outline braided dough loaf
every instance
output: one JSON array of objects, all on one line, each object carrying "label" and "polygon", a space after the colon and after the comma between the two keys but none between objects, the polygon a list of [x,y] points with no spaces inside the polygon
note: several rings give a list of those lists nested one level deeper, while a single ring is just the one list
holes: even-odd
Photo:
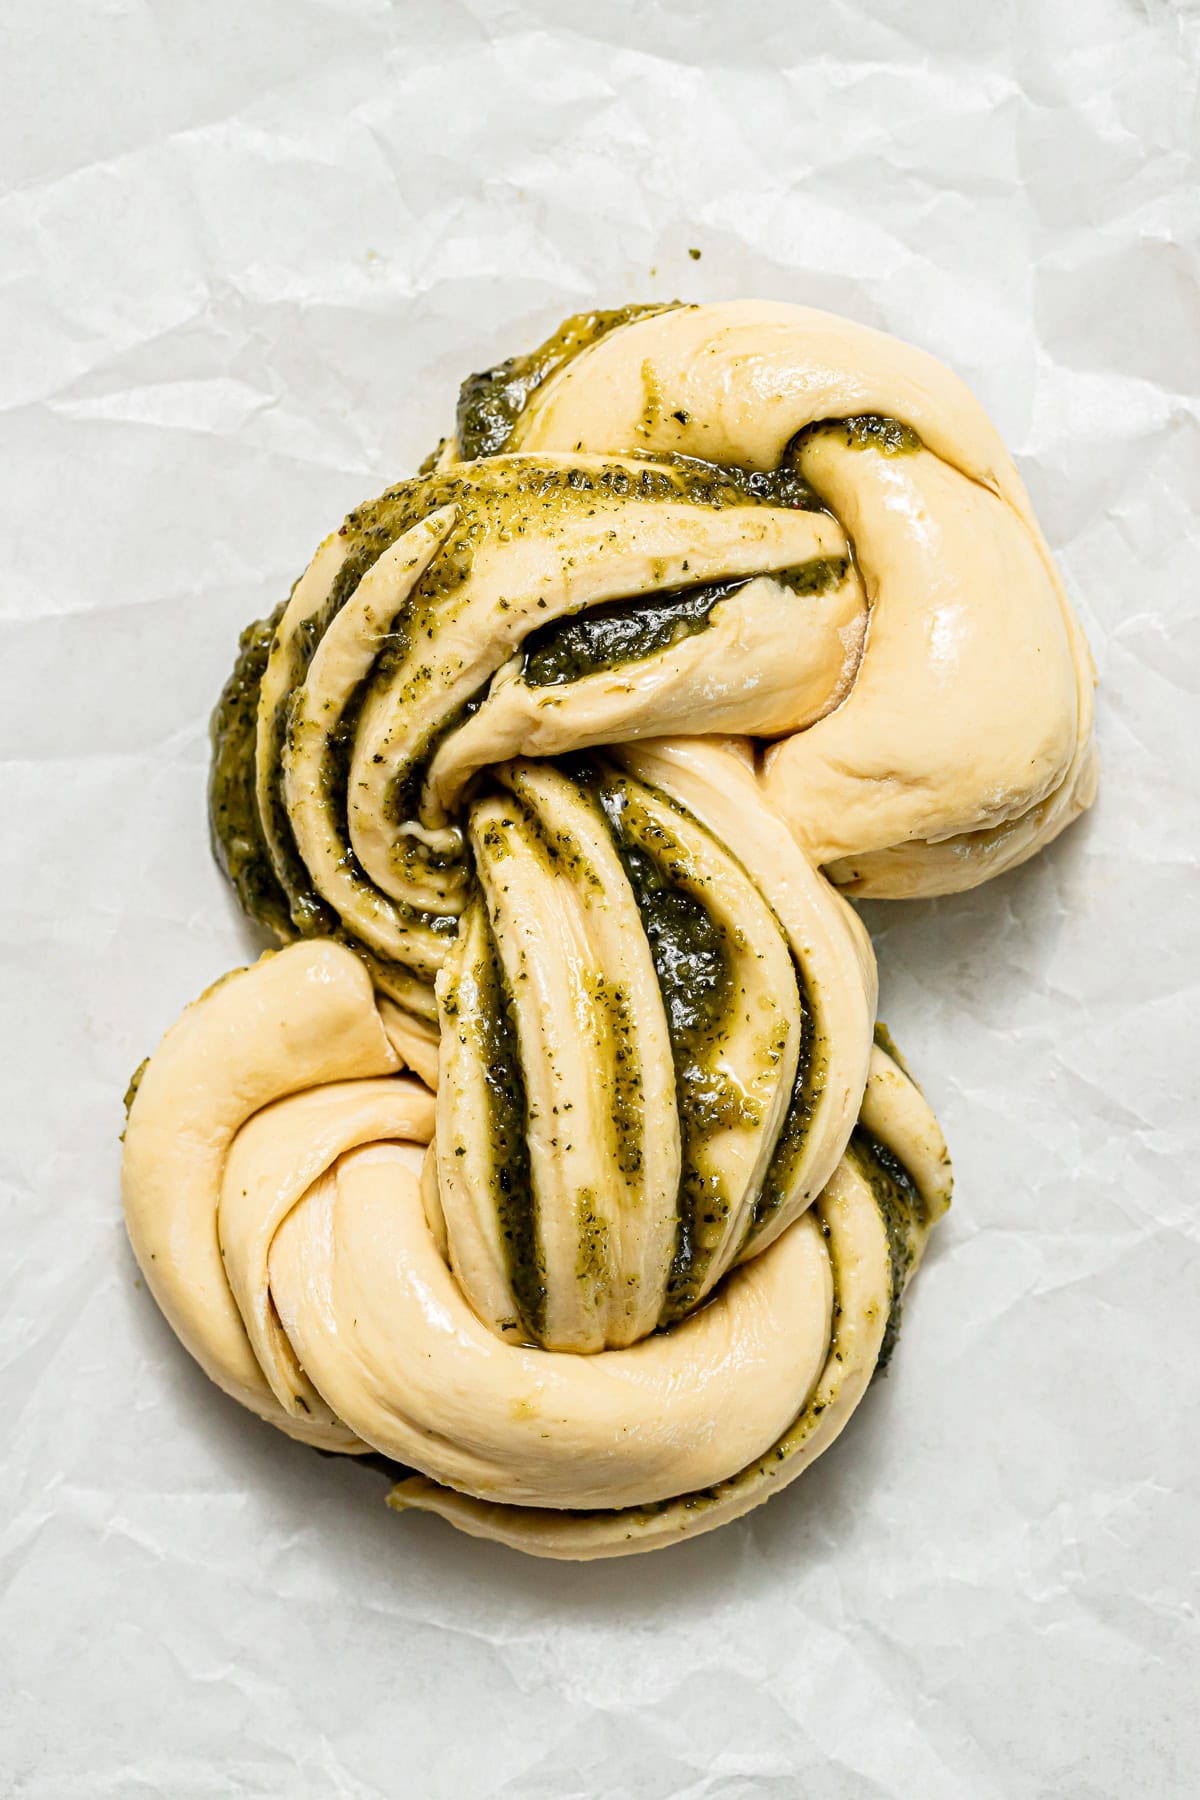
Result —
[{"label": "braided dough loaf", "polygon": [[212,805],[215,847],[246,908],[289,946],[217,984],[169,1032],[136,1085],[125,1142],[124,1203],[132,1245],[158,1302],[185,1345],[223,1389],[284,1431],[329,1451],[378,1451],[411,1469],[391,1499],[539,1555],[589,1558],[657,1547],[737,1516],[790,1480],[831,1442],[892,1350],[903,1290],[951,1193],[947,1149],[928,1106],[875,1021],[875,959],[846,893],[896,897],[963,890],[1027,858],[1089,804],[1095,786],[1091,660],[1024,490],[998,436],[963,385],[928,355],[849,322],[791,306],[743,303],[584,315],[539,349],[465,383],[456,430],[418,475],[358,510],[322,545],[284,608],[248,632],[215,718]]}]

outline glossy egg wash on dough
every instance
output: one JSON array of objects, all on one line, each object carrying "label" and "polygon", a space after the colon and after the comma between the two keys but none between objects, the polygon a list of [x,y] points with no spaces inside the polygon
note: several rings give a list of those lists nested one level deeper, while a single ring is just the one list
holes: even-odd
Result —
[{"label": "glossy egg wash on dough", "polygon": [[213,720],[213,847],[245,910],[283,946],[210,988],[173,1026],[131,1087],[122,1174],[127,1228],[148,1285],[183,1344],[225,1391],[287,1434],[326,1450],[381,1454],[402,1466],[389,1500],[538,1555],[584,1559],[661,1547],[733,1519],[789,1483],[836,1438],[896,1343],[903,1294],[952,1187],[942,1131],[876,1014],[875,956],[850,899],[957,893],[1023,862],[1088,806],[1095,792],[1092,661],[1022,484],[996,432],[964,385],[928,354],[843,319],[786,304],[632,307],[571,318],[541,347],[464,382],[455,429],[412,477],[350,514],[269,618],[248,627]]}]

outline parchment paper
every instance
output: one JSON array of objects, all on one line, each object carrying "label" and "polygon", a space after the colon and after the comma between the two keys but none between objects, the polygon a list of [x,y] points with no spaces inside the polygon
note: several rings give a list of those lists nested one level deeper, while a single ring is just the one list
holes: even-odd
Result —
[{"label": "parchment paper", "polygon": [[[6,1427],[0,1553],[0,1791],[22,1796],[299,1796],[667,1800],[1190,1796],[1197,1792],[1197,821],[1197,84],[1200,14],[1165,0],[893,0],[387,4],[377,0],[7,0],[0,19],[0,411],[3,608],[5,1208],[0,1373]],[[131,1071],[190,997],[257,948],[209,859],[204,811],[207,717],[244,623],[270,609],[344,510],[411,469],[449,421],[459,376],[535,341],[567,311],[643,298],[750,295],[812,302],[884,327],[942,354],[976,388],[1011,443],[1091,636],[1101,676],[1102,797],[1094,814],[1034,864],[968,897],[873,908],[887,1018],[943,1117],[958,1169],[957,1201],[913,1293],[897,1359],[832,1453],[785,1495],[737,1526],[652,1558],[580,1569],[539,1564],[384,1509],[384,1478],[292,1445],[212,1391],[160,1323],[124,1243],[116,1184],[121,1095]]]}]

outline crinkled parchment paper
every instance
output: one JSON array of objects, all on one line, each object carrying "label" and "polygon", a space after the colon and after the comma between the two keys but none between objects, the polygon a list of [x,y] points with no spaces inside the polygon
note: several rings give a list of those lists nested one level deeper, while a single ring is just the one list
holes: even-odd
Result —
[{"label": "crinkled parchment paper", "polygon": [[[1197,1790],[1197,1282],[1198,544],[1197,13],[1185,0],[835,0],[818,8],[760,0],[513,0],[7,0],[0,18],[0,393],[5,1127],[0,1382],[5,1418],[0,1542],[0,1790],[18,1796],[301,1796],[665,1800],[1192,1796]],[[886,328],[944,355],[978,391],[1010,441],[1089,630],[1101,674],[1102,797],[1094,814],[1034,864],[968,897],[874,908],[886,1016],[943,1116],[958,1167],[958,1198],[912,1296],[898,1358],[837,1447],[789,1493],[735,1527],[647,1560],[580,1568],[541,1565],[384,1509],[382,1477],[291,1445],[212,1391],[160,1323],[126,1248],[118,1209],[117,1142],[125,1080],[188,998],[255,947],[209,859],[204,812],[207,716],[245,622],[271,608],[346,507],[412,469],[448,420],[460,375],[536,340],[568,310],[643,298],[747,295],[805,300]]]}]

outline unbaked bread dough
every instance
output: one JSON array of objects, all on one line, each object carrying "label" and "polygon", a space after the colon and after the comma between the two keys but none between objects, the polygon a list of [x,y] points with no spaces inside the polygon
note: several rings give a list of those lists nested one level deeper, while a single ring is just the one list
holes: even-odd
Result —
[{"label": "unbaked bread dough", "polygon": [[901,897],[967,889],[1030,856],[1087,806],[1095,789],[1091,661],[1053,561],[1004,446],[966,387],[928,355],[850,322],[794,306],[742,303],[643,309],[570,320],[546,347],[465,383],[457,427],[419,474],[349,515],[272,618],[250,628],[214,720],[213,837],[243,903],[285,946],[202,996],[167,1034],[136,1085],[125,1138],[124,1195],[129,1236],[151,1290],[181,1340],[223,1390],[284,1431],[326,1450],[381,1453],[412,1470],[390,1498],[537,1555],[588,1558],[654,1548],[724,1523],[784,1486],[836,1437],[894,1344],[903,1292],[951,1192],[947,1147],[928,1105],[876,1021],[875,958],[847,894]]}]

